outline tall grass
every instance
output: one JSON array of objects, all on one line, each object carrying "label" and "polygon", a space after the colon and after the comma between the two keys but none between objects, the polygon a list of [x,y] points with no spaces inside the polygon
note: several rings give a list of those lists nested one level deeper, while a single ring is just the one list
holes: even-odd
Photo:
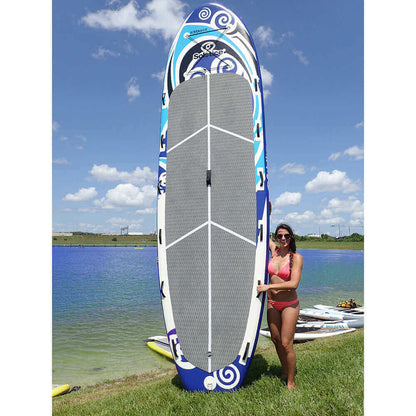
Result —
[{"label": "tall grass", "polygon": [[233,393],[205,393],[189,392],[184,389],[174,369],[164,374],[153,374],[142,376],[134,376],[120,380],[111,381],[91,387],[87,387],[71,394],[53,399],[53,415],[153,415],[157,416],[170,415],[228,415],[252,415],[320,416],[325,415],[344,416],[363,415],[363,370],[364,330],[360,329],[352,333],[330,338],[295,345],[297,364],[296,389],[292,392],[287,390],[286,385],[278,378],[281,373],[280,363],[273,347],[258,348],[245,381],[243,387]]}]

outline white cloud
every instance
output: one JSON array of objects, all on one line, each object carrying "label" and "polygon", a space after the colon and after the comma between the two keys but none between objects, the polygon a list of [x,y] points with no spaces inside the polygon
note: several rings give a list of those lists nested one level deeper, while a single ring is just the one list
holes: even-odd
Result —
[{"label": "white cloud", "polygon": [[70,164],[69,163],[67,159],[62,157],[63,158],[58,158],[54,160],[53,161],[54,164],[66,165]]},{"label": "white cloud", "polygon": [[275,199],[273,206],[275,206],[279,208],[286,206],[294,205],[298,205],[301,201],[301,197],[302,197],[301,193],[297,192],[292,193],[290,192],[283,192],[279,197]]},{"label": "white cloud", "polygon": [[364,210],[364,206],[361,202],[361,201],[353,197],[350,198],[346,200],[341,200],[337,198],[335,198],[331,199],[328,203],[328,208],[333,211],[337,213],[344,212],[363,212]]},{"label": "white cloud", "polygon": [[150,206],[156,198],[156,188],[150,185],[146,185],[141,188],[131,184],[120,184],[106,192],[106,196],[100,199],[94,201],[94,204],[104,209],[111,209],[131,207],[136,208],[145,208]]},{"label": "white cloud", "polygon": [[133,33],[140,32],[149,38],[156,35],[161,36],[166,40],[174,38],[185,17],[184,9],[186,5],[179,0],[151,0],[141,9],[136,1],[130,1],[128,4],[117,9],[103,9],[96,12],[89,13],[80,20],[90,27],[108,30],[126,30]]},{"label": "white cloud", "polygon": [[329,156],[328,160],[333,161],[337,160],[341,155],[341,152],[335,152],[337,153],[333,153]]},{"label": "white cloud", "polygon": [[327,218],[332,218],[333,216],[333,214],[331,210],[327,208],[326,208],[322,210],[320,215],[322,216],[320,217]]},{"label": "white cloud", "polygon": [[93,53],[92,52],[92,57],[96,59],[104,59],[109,56],[112,57],[116,57],[120,56],[120,53],[112,51],[101,46],[99,46],[97,51]]},{"label": "white cloud", "polygon": [[136,98],[140,96],[140,91],[139,86],[137,83],[137,78],[135,77],[131,77],[126,86],[127,88],[127,95],[129,98],[129,102],[131,102],[135,100]]},{"label": "white cloud", "polygon": [[364,122],[362,121],[356,124],[355,125],[354,127],[357,128],[364,127]]},{"label": "white cloud", "polygon": [[137,185],[143,185],[155,182],[157,179],[157,174],[148,167],[141,168],[137,166],[134,171],[130,172],[122,171],[118,171],[117,168],[108,166],[107,164],[98,165],[94,164],[92,169],[89,172],[95,179],[99,181],[122,182],[129,183]]},{"label": "white cloud", "polygon": [[285,173],[290,174],[290,173],[297,174],[305,174],[305,169],[303,165],[292,163],[288,163],[283,166],[279,169]]},{"label": "white cloud", "polygon": [[296,212],[295,212],[287,214],[282,220],[282,222],[286,222],[290,224],[293,223],[304,223],[312,221],[315,219],[315,215],[312,211],[308,210],[303,213],[304,214]]},{"label": "white cloud", "polygon": [[124,218],[118,217],[113,217],[106,220],[106,223],[108,223],[115,227],[119,227],[128,225],[130,227],[128,228],[135,227],[141,227],[141,220],[137,221],[132,221]]},{"label": "white cloud", "polygon": [[309,61],[304,54],[304,52],[300,50],[292,50],[293,54],[296,55],[301,63],[306,66],[309,65]]},{"label": "white cloud", "polygon": [[79,222],[77,228],[78,228],[83,231],[85,231],[95,233],[101,233],[106,231],[102,225],[92,224]]},{"label": "white cloud", "polygon": [[96,208],[86,207],[82,207],[84,208],[78,208],[78,212],[94,213],[98,211],[97,210]]},{"label": "white cloud", "polygon": [[273,74],[269,71],[262,65],[261,66],[261,75],[262,79],[263,87],[264,98],[266,99],[271,93],[271,91],[267,88],[272,86],[273,80]]},{"label": "white cloud", "polygon": [[273,74],[269,71],[262,65],[261,66],[261,71],[263,86],[265,87],[269,87],[272,85],[273,79]]},{"label": "white cloud", "polygon": [[260,44],[259,45],[259,46],[264,47],[271,46],[275,44],[275,42],[273,39],[273,35],[274,31],[269,27],[265,26],[261,25],[263,26],[260,26],[254,31],[253,35],[256,40],[256,43]]},{"label": "white cloud", "polygon": [[60,127],[60,124],[58,122],[54,121],[53,120],[52,127],[53,131],[57,131]]},{"label": "white cloud", "polygon": [[334,225],[341,224],[345,222],[344,218],[340,217],[336,217],[332,216],[333,217],[325,218],[326,217],[322,218],[316,220],[316,223],[320,225]]},{"label": "white cloud", "polygon": [[254,31],[253,36],[256,42],[262,47],[276,46],[280,45],[288,38],[294,36],[294,33],[289,31],[281,34],[278,40],[274,40],[274,33],[273,29],[267,26],[260,26]]},{"label": "white cloud", "polygon": [[357,191],[361,188],[359,182],[360,181],[354,182],[349,178],[347,177],[346,172],[342,172],[337,170],[333,170],[332,173],[324,171],[320,171],[314,179],[308,182],[305,186],[305,190],[309,193],[332,192],[341,191],[339,192],[348,193]]},{"label": "white cloud", "polygon": [[79,191],[74,194],[69,193],[62,199],[65,201],[78,202],[87,201],[91,199],[97,195],[97,190],[96,192],[95,187],[91,187],[89,188],[83,188],[79,189]]},{"label": "white cloud", "polygon": [[136,214],[147,215],[151,215],[156,214],[156,209],[154,208],[144,208],[146,209],[141,209],[136,211]]},{"label": "white cloud", "polygon": [[321,225],[326,225],[341,224],[346,222],[345,218],[340,217],[339,214],[348,213],[350,214],[350,225],[361,225],[362,221],[364,217],[364,207],[360,200],[354,197],[350,197],[344,201],[338,198],[332,198],[328,203],[327,207],[320,212],[320,217],[316,222]]},{"label": "white cloud", "polygon": [[346,155],[353,159],[354,160],[362,160],[364,157],[364,149],[357,146],[352,146],[344,151],[344,155]]},{"label": "white cloud", "polygon": [[154,73],[151,75],[154,79],[155,78],[160,81],[163,81],[165,73],[165,70],[161,70],[160,72]]},{"label": "white cloud", "polygon": [[364,149],[357,146],[353,146],[343,151],[345,152],[339,152],[333,153],[329,156],[328,160],[334,161],[338,159],[342,156],[344,156],[348,157],[352,160],[362,160],[364,157]]}]

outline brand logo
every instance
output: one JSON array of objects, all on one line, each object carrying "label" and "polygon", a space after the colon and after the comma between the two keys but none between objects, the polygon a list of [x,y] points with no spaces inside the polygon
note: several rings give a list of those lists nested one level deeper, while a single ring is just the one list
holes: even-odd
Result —
[{"label": "brand logo", "polygon": [[225,53],[227,49],[218,49],[220,50],[215,49],[215,42],[211,41],[208,41],[201,45],[201,52],[193,54],[193,59],[200,59],[207,56],[219,56]]}]

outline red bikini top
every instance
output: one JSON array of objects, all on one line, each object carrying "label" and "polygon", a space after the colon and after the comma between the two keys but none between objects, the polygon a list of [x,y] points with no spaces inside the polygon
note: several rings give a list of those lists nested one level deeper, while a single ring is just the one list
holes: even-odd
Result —
[{"label": "red bikini top", "polygon": [[289,261],[276,273],[273,266],[272,261],[273,257],[277,254],[278,250],[276,250],[275,253],[269,261],[268,266],[268,273],[271,275],[276,275],[286,281],[290,280],[291,271],[290,268],[290,255],[289,257]]}]

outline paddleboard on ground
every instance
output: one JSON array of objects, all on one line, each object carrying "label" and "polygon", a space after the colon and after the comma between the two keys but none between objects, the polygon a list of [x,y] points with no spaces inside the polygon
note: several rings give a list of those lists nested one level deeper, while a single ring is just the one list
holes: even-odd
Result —
[{"label": "paddleboard on ground", "polygon": [[172,353],[170,347],[167,336],[153,336],[145,340],[146,343],[149,348],[158,353],[168,358],[173,359]]},{"label": "paddleboard on ground", "polygon": [[313,318],[325,320],[355,320],[361,318],[363,318],[363,314],[357,315],[346,314],[340,311],[319,309],[309,308],[301,309],[299,313],[299,317],[302,318],[303,316]]},{"label": "paddleboard on ground", "polygon": [[68,392],[70,389],[70,385],[68,384],[62,384],[64,385],[53,386],[52,389],[52,397],[56,397],[63,394]]},{"label": "paddleboard on ground", "polygon": [[364,319],[356,319],[358,320],[335,321],[307,321],[309,322],[303,321],[298,321],[296,327],[299,328],[336,328],[340,329],[353,328],[360,328],[364,327]]},{"label": "paddleboard on ground", "polygon": [[[343,334],[355,331],[355,328],[342,329],[334,328],[297,328],[294,337],[294,341],[306,341],[329,337]],[[260,330],[260,334],[270,338],[271,336],[269,329],[265,328]]]},{"label": "paddleboard on ground", "polygon": [[257,285],[266,281],[266,265],[269,232],[267,179],[262,84],[260,68],[252,38],[242,22],[233,12],[217,4],[206,4],[194,10],[188,17],[178,33],[169,53],[163,87],[161,117],[158,194],[158,261],[161,299],[168,340],[179,375],[186,389],[205,391],[231,391],[242,385],[256,347],[265,294],[257,295]]},{"label": "paddleboard on ground", "polygon": [[313,306],[315,307],[314,308],[321,310],[329,310],[347,314],[347,315],[351,315],[364,316],[364,307],[362,306],[354,308],[346,308],[333,306],[318,304]]}]

